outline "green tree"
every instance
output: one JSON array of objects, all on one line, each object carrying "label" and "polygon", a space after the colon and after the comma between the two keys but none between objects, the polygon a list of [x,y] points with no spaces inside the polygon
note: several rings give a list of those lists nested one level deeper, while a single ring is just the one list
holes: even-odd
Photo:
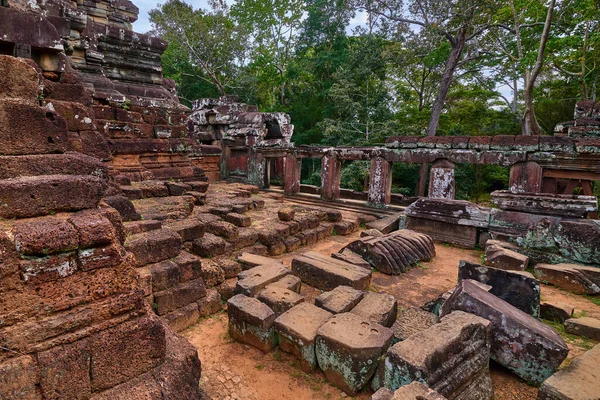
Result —
[{"label": "green tree", "polygon": [[247,46],[247,32],[230,18],[228,8],[224,0],[209,0],[210,10],[195,9],[181,0],[169,0],[157,8],[150,11],[149,16],[154,28],[168,42],[175,43],[186,51],[192,65],[197,67],[204,73],[195,77],[207,81],[215,86],[221,96],[226,94],[227,88],[231,88],[236,80],[240,68],[245,62]]}]

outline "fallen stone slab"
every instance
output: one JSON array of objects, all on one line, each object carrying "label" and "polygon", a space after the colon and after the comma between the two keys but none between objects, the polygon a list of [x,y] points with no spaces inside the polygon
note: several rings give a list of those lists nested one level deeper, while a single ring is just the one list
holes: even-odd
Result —
[{"label": "fallen stone slab", "polygon": [[349,312],[351,310],[361,301],[364,295],[364,292],[348,286],[341,285],[336,287],[332,291],[324,292],[315,299],[315,305],[328,311],[334,314]]},{"label": "fallen stone slab", "polygon": [[334,229],[335,233],[342,236],[346,236],[351,234],[352,233],[357,231],[359,227],[359,223],[358,220],[346,220],[348,219],[338,222],[334,223]]},{"label": "fallen stone slab", "polygon": [[540,318],[545,319],[550,321],[554,321],[562,323],[573,316],[574,308],[572,305],[566,303],[558,302],[541,302],[540,305]]},{"label": "fallen stone slab", "polygon": [[268,285],[277,281],[291,273],[289,269],[282,265],[272,264],[268,264],[255,267],[246,271],[242,271],[238,276],[238,281],[234,290],[234,294],[243,294],[252,297],[256,295]]},{"label": "fallen stone slab", "polygon": [[274,282],[266,287],[267,288],[272,285],[282,287],[300,294],[301,288],[301,279],[296,276],[290,274]]},{"label": "fallen stone slab", "polygon": [[332,314],[309,303],[301,303],[290,309],[282,314],[275,320],[274,325],[276,331],[278,335],[279,348],[283,351],[295,355],[300,361],[301,369],[306,372],[314,370],[317,366],[317,360],[315,350],[315,341],[318,329],[328,320],[332,317]]},{"label": "fallen stone slab", "polygon": [[371,396],[370,400],[391,400],[394,394],[394,392],[393,392],[387,388],[383,387],[378,390]]},{"label": "fallen stone slab", "polygon": [[246,215],[235,213],[233,212],[226,215],[226,222],[230,223],[238,227],[247,227],[251,225],[252,221],[250,217]]},{"label": "fallen stone slab", "polygon": [[524,271],[527,267],[529,263],[529,257],[526,256],[515,251],[494,245],[488,245],[486,248],[486,259],[485,264],[491,267],[507,270]]},{"label": "fallen stone slab", "polygon": [[[390,400],[445,400],[446,398],[434,390],[430,388],[424,384],[420,382],[414,381],[407,385],[403,386],[396,390],[390,398]],[[463,399],[462,395],[459,399]]]},{"label": "fallen stone slab", "polygon": [[331,290],[338,286],[343,285],[349,286],[359,290],[365,290],[368,286],[372,275],[371,271],[342,261],[327,257],[313,251],[309,251],[292,259],[292,272],[304,282],[318,289],[325,290]]},{"label": "fallen stone slab", "polygon": [[600,341],[600,320],[595,318],[589,317],[582,317],[580,318],[573,318],[567,319],[564,323],[565,330],[566,332],[587,338]]},{"label": "fallen stone slab", "polygon": [[368,321],[355,314],[349,313],[333,315],[327,322],[318,329],[316,340],[316,353],[318,364],[328,380],[335,386],[339,388],[349,395],[354,396],[369,380],[375,372],[380,358],[385,352],[391,343],[393,334],[390,329]]},{"label": "fallen stone slab", "polygon": [[304,296],[303,296],[293,291],[280,286],[272,285],[268,285],[265,289],[258,294],[257,298],[261,301],[269,306],[275,313],[278,316],[284,313],[293,307],[305,301]]},{"label": "fallen stone slab", "polygon": [[491,193],[492,202],[496,204],[500,209],[514,211],[545,215],[555,215],[563,217],[586,218],[587,214],[598,210],[598,199],[594,196],[579,196],[558,194],[538,193],[521,193],[517,194],[513,193],[508,190],[500,190]]},{"label": "fallen stone slab", "polygon": [[470,280],[462,280],[458,285],[452,295],[442,306],[441,317],[455,310],[460,310],[477,315],[492,322],[492,337],[491,358],[509,369],[524,380],[538,386],[555,371],[566,357],[569,350],[567,345],[557,332],[537,319],[519,310],[505,301],[482,289]]},{"label": "fallen stone slab", "polygon": [[245,252],[237,257],[237,261],[241,264],[243,269],[245,270],[253,268],[257,266],[271,264],[279,264],[284,265],[280,261],[275,259],[255,254]]},{"label": "fallen stone slab", "polygon": [[340,252],[336,253],[332,253],[331,257],[347,262],[366,269],[370,269],[371,267],[370,263],[362,258],[361,256],[346,248],[343,248]]},{"label": "fallen stone slab", "polygon": [[402,213],[395,214],[367,223],[366,226],[369,230],[373,229],[378,231],[382,234],[387,234],[399,229],[399,222],[401,214]]},{"label": "fallen stone slab", "polygon": [[415,307],[411,307],[401,313],[393,324],[391,328],[394,334],[394,342],[402,341],[407,339],[411,336],[427,329],[439,322],[439,317],[435,314]]},{"label": "fallen stone slab", "polygon": [[[488,364],[490,355],[491,333],[492,326],[489,320],[460,311],[456,311],[442,318],[440,322],[392,346],[386,353],[385,362],[378,373],[378,379],[373,380],[373,385],[379,385],[395,390],[414,381],[424,382],[431,388],[447,398],[482,399],[491,399],[493,394],[492,384]],[[475,387],[479,392],[477,397],[468,395]]]},{"label": "fallen stone slab", "polygon": [[391,295],[383,293],[367,292],[362,299],[350,312],[360,316],[371,322],[390,328],[396,319],[398,305],[396,299]]},{"label": "fallen stone slab", "polygon": [[264,352],[272,350],[277,344],[277,336],[273,324],[276,318],[275,314],[268,306],[256,299],[242,294],[238,294],[227,300],[227,307],[229,326],[229,333],[232,338],[257,348]]},{"label": "fallen stone slab", "polygon": [[352,251],[360,256],[365,260],[369,262],[371,266],[383,273],[396,275],[407,271],[419,261],[423,260],[427,261],[435,256],[435,248],[432,240],[429,236],[413,231],[407,229],[403,229],[380,237],[369,237],[360,239],[350,243],[344,248]]},{"label": "fallen stone slab", "polygon": [[458,280],[469,279],[483,283],[491,286],[490,293],[504,300],[515,307],[535,317],[539,316],[540,289],[538,280],[533,277],[530,273],[523,271],[511,271],[489,267],[462,260],[459,263]]},{"label": "fallen stone slab", "polygon": [[600,294],[600,272],[591,267],[580,266],[575,264],[537,264],[534,269],[535,276],[542,282],[546,284],[551,284],[565,290],[571,291],[576,294]]},{"label": "fallen stone slab", "polygon": [[560,370],[546,380],[539,389],[537,400],[589,400],[598,398],[600,391],[600,376],[598,367],[600,364],[600,345],[597,345],[575,359],[570,365]]}]

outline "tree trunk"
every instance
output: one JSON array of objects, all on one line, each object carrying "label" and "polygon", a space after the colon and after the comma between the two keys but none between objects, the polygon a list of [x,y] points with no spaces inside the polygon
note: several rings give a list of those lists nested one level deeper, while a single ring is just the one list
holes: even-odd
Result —
[{"label": "tree trunk", "polygon": [[445,68],[440,85],[440,90],[432,108],[432,113],[426,133],[427,136],[435,136],[438,127],[439,121],[448,92],[453,79],[453,76],[463,51],[466,40],[466,29],[462,28],[458,33],[456,37],[451,40],[452,49]]},{"label": "tree trunk", "polygon": [[533,100],[533,90],[535,81],[541,70],[543,65],[545,49],[547,42],[549,36],[555,0],[551,0],[548,10],[540,42],[536,63],[531,73],[526,72],[526,78],[523,97],[524,95],[525,108],[522,123],[522,135],[538,135],[542,133],[542,130],[537,121],[535,114]]}]

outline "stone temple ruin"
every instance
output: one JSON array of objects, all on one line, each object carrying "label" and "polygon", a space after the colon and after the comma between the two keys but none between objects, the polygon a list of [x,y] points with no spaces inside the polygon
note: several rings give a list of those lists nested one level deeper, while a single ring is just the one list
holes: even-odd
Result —
[{"label": "stone temple ruin", "polygon": [[[267,352],[277,349],[296,358],[302,371],[311,375],[320,371],[332,385],[349,395],[372,394],[371,399],[493,399],[492,369],[498,365],[538,389],[537,399],[594,399],[599,395],[600,321],[590,316],[574,318],[572,305],[543,301],[542,289],[550,284],[576,295],[600,296],[600,221],[591,182],[600,180],[599,103],[578,102],[574,120],[558,125],[554,136],[436,137],[391,137],[380,147],[345,147],[293,146],[293,125],[286,113],[263,113],[233,97],[197,100],[191,110],[179,103],[173,82],[162,77],[161,58],[168,43],[130,30],[139,10],[128,0],[45,1],[3,0],[0,13],[0,399],[188,399],[221,398],[198,385],[203,372],[196,347],[177,333],[226,308],[227,329],[233,340]],[[380,282],[399,282],[412,276],[416,266],[434,260],[444,249],[439,243],[486,251],[483,263],[458,262],[455,282],[420,306],[404,308],[406,298],[387,292]],[[455,163],[490,164],[510,167],[509,189],[492,192],[493,208],[455,199]],[[407,198],[390,192],[393,162],[431,163],[428,198]],[[371,164],[368,192],[354,192],[339,187],[342,161],[368,160]],[[542,317],[569,334],[586,337],[594,345],[566,365],[571,345]],[[321,159],[321,187],[300,184],[302,159]],[[326,254],[318,247],[338,235],[339,251]],[[271,183],[282,181],[282,192]]]}]

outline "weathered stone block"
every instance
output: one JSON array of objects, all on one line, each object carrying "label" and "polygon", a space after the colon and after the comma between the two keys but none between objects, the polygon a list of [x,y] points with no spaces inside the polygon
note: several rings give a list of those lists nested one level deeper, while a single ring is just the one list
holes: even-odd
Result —
[{"label": "weathered stone block", "polygon": [[270,285],[279,286],[295,292],[300,294],[301,286],[301,279],[293,275],[289,274],[279,280],[274,282],[265,288],[269,288]]},{"label": "weathered stone block", "polygon": [[504,300],[515,307],[524,312],[535,317],[539,316],[540,289],[538,280],[533,277],[530,273],[523,271],[509,271],[485,266],[462,260],[459,263],[459,268],[458,277],[459,281],[465,279],[471,279],[491,286],[490,293]]},{"label": "weathered stone block", "polygon": [[356,220],[342,220],[342,221],[335,223],[334,226],[335,233],[342,236],[346,236],[351,234],[352,233],[357,231],[359,227],[358,221]]},{"label": "weathered stone block", "polygon": [[283,244],[285,245],[287,253],[296,251],[297,249],[301,247],[301,240],[294,236],[291,236],[285,239],[284,238]]},{"label": "weathered stone block", "polygon": [[238,276],[238,281],[234,293],[237,294],[243,294],[252,297],[256,295],[268,285],[277,281],[291,273],[290,270],[281,264],[264,264],[242,272]]},{"label": "weathered stone block", "polygon": [[289,221],[293,220],[295,215],[295,211],[294,208],[290,207],[283,207],[285,208],[280,208],[278,211],[278,216],[281,221]]},{"label": "weathered stone block", "polygon": [[171,196],[180,196],[184,194],[185,192],[190,191],[192,190],[192,186],[184,183],[178,182],[165,181],[165,185],[169,192],[170,197]]},{"label": "weathered stone block", "polygon": [[579,318],[574,318],[568,319],[564,322],[565,332],[588,338],[594,340],[600,341],[600,320],[595,318],[589,317],[583,317]]},{"label": "weathered stone block", "polygon": [[179,266],[171,261],[167,260],[158,263],[147,265],[152,277],[153,292],[158,292],[176,286],[180,282],[181,272]]},{"label": "weathered stone block", "polygon": [[541,302],[540,305],[540,318],[545,319],[551,321],[556,321],[562,323],[569,319],[573,316],[574,308],[572,305],[566,303],[558,302]]},{"label": "weathered stone block", "polygon": [[390,398],[390,400],[445,400],[446,398],[434,390],[422,383],[417,381],[414,381],[407,385],[403,386],[396,390]]},{"label": "weathered stone block", "polygon": [[486,248],[486,260],[485,262],[488,266],[505,270],[524,271],[527,267],[529,263],[529,257],[512,250],[495,245],[488,245]]},{"label": "weathered stone block", "polygon": [[277,336],[273,324],[276,318],[275,314],[268,306],[256,299],[242,294],[238,294],[227,300],[227,305],[229,325],[229,333],[231,337],[239,341],[253,346],[265,352],[272,350],[277,344]]},{"label": "weathered stone block", "polygon": [[455,310],[460,310],[474,314],[489,320],[492,324],[492,337],[491,358],[503,365],[528,382],[539,385],[557,369],[568,353],[568,348],[564,341],[557,332],[537,319],[519,310],[503,300],[485,291],[469,280],[463,280],[459,284],[452,295],[443,305],[441,315],[446,315]]},{"label": "weathered stone block", "polygon": [[39,105],[38,93],[40,89],[39,84],[40,77],[34,68],[22,59],[6,55],[0,56],[0,99],[14,98],[18,98],[30,105]]},{"label": "weathered stone block", "polygon": [[393,335],[391,329],[367,321],[356,314],[348,313],[333,315],[327,322],[318,329],[315,342],[318,365],[323,371],[327,379],[335,386],[339,388],[349,395],[354,395],[365,385],[375,372],[380,358],[385,352],[391,343]]},{"label": "weathered stone block", "polygon": [[226,215],[226,221],[238,227],[247,227],[251,225],[252,221],[250,217],[242,214],[234,213],[233,212]]},{"label": "weathered stone block", "polygon": [[370,263],[362,258],[362,257],[348,248],[344,248],[338,253],[332,253],[331,257],[335,258],[366,269],[370,269],[371,267]]},{"label": "weathered stone block", "polygon": [[276,331],[278,335],[279,346],[282,351],[292,354],[299,358],[302,371],[309,372],[315,369],[317,365],[317,360],[315,350],[315,341],[318,329],[332,316],[332,314],[309,303],[301,303],[283,313],[275,320],[274,325]]},{"label": "weathered stone block", "polygon": [[17,250],[21,255],[29,256],[34,255],[46,255],[74,250],[78,248],[79,244],[79,238],[77,230],[70,224],[65,221],[58,218],[48,217],[24,222],[20,222],[16,224],[13,231]]},{"label": "weathered stone block", "polygon": [[169,289],[154,293],[154,306],[155,310],[158,315],[163,315],[192,303],[194,303],[206,295],[206,290],[203,279],[199,278],[195,280],[182,283],[175,287],[169,288]]},{"label": "weathered stone block", "polygon": [[328,311],[334,314],[345,313],[351,311],[363,298],[364,294],[361,290],[357,290],[348,286],[341,285],[328,292],[325,292],[318,296],[315,301],[315,305]]},{"label": "weathered stone block", "polygon": [[370,400],[392,400],[393,394],[395,393],[390,390],[387,388],[383,387],[378,390],[371,396]]},{"label": "weathered stone block", "polygon": [[[104,196],[103,201],[118,211],[124,221],[138,221],[141,219],[141,215],[136,211],[130,199],[124,196],[118,195],[105,197]],[[146,231],[143,230],[139,232],[131,232],[131,234],[140,233]],[[155,229],[160,229],[160,225],[158,228],[152,228]],[[149,220],[144,222],[150,222]]]},{"label": "weathered stone block", "polygon": [[38,400],[42,398],[38,388],[39,381],[37,364],[33,357],[34,356],[24,355],[22,356],[9,359],[0,364],[0,398],[10,400]]},{"label": "weathered stone block", "polygon": [[126,253],[123,247],[117,244],[102,247],[83,249],[77,250],[77,258],[79,262],[80,269],[83,271],[88,271],[93,269],[117,266],[124,260]]},{"label": "weathered stone block", "polygon": [[371,271],[342,261],[326,257],[316,252],[311,251],[299,256],[294,257],[292,261],[292,272],[304,282],[321,290],[331,290],[340,285],[346,285],[362,291],[368,287],[372,275]]},{"label": "weathered stone block", "polygon": [[106,218],[97,212],[84,211],[75,214],[68,218],[67,221],[76,228],[79,238],[79,246],[82,248],[87,248],[105,245],[112,243],[116,238],[116,233],[113,224]]},{"label": "weathered stone block", "polygon": [[200,317],[203,317],[214,314],[222,310],[221,297],[219,293],[216,289],[208,289],[205,297],[204,297],[197,302],[199,314]]},{"label": "weathered stone block", "polygon": [[180,281],[183,282],[195,279],[201,276],[202,272],[202,267],[200,259],[192,254],[185,251],[181,251],[177,257],[173,259],[173,262],[178,265],[180,272]]},{"label": "weathered stone block", "polygon": [[0,180],[0,193],[2,193],[2,201],[0,209],[0,218],[21,218],[45,215],[55,212],[68,211],[76,211],[84,209],[95,208],[103,194],[107,184],[103,179],[93,176],[63,175],[47,175],[43,176],[31,176]]},{"label": "weathered stone block", "polygon": [[269,264],[279,264],[284,265],[280,261],[272,258],[263,256],[261,255],[245,252],[236,258],[238,262],[242,265],[242,269],[247,270],[257,266]]},{"label": "weathered stone block", "polygon": [[212,260],[202,260],[201,265],[201,276],[207,286],[210,287],[218,285],[222,283],[225,279],[224,273],[221,267],[217,263]]},{"label": "weathered stone block", "polygon": [[284,313],[293,307],[303,302],[304,302],[304,296],[280,286],[272,285],[268,285],[265,289],[258,294],[257,298],[261,301],[269,306],[278,316]]},{"label": "weathered stone block", "polygon": [[136,261],[136,266],[142,266],[151,263],[159,262],[167,259],[176,257],[179,253],[181,248],[181,237],[175,232],[167,228],[163,228],[131,236],[127,240],[125,244],[126,249],[134,254]]},{"label": "weathered stone block", "polygon": [[211,257],[223,254],[227,248],[227,242],[220,237],[210,233],[206,233],[202,238],[197,239],[193,241],[192,252],[197,255],[203,257]]},{"label": "weathered stone block", "polygon": [[597,398],[600,391],[600,380],[598,374],[598,365],[600,365],[600,345],[596,345],[595,347],[576,358],[570,365],[560,370],[546,380],[539,389],[537,400],[588,400]]},{"label": "weathered stone block", "polygon": [[439,322],[439,317],[435,314],[415,307],[411,307],[401,313],[393,324],[391,328],[394,334],[394,341],[397,342],[405,340],[414,334],[419,333],[429,328]]},{"label": "weathered stone block", "polygon": [[165,226],[179,234],[183,242],[193,241],[194,240],[200,238],[204,235],[205,227],[203,222],[190,218],[182,220],[176,221],[168,224]]},{"label": "weathered stone block", "polygon": [[[428,386],[447,398],[476,399],[491,399],[493,394],[488,365],[490,355],[491,323],[484,318],[458,311],[443,317],[439,323],[396,344],[387,351],[385,360],[383,378],[380,384],[393,390],[415,381],[425,382]],[[466,397],[463,393],[470,393],[471,385],[477,385],[481,392]],[[484,375],[486,384],[480,386],[480,375]]]},{"label": "weathered stone block", "polygon": [[537,264],[534,269],[535,276],[542,282],[546,284],[551,284],[577,294],[600,294],[600,277],[593,267],[588,267],[571,264],[558,264],[554,265],[548,264]]},{"label": "weathered stone block", "polygon": [[206,224],[205,231],[218,236],[221,236],[227,239],[233,240],[237,238],[239,234],[238,228],[234,225],[228,222],[222,221],[217,221],[210,223]]},{"label": "weathered stone block", "polygon": [[398,306],[397,301],[392,295],[381,293],[367,292],[362,299],[350,312],[356,314],[369,321],[390,328],[396,319]]}]

